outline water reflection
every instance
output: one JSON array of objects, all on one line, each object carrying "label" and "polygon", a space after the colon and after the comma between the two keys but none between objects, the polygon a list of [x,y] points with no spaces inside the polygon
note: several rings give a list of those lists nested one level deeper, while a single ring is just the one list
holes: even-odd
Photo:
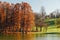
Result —
[{"label": "water reflection", "polygon": [[36,34],[34,40],[45,40],[47,36],[46,34]]},{"label": "water reflection", "polygon": [[[33,39],[36,40],[60,40],[60,34],[36,34],[35,38]],[[37,37],[37,35],[38,35],[38,36]]]},{"label": "water reflection", "polygon": [[8,34],[0,34],[0,40],[60,40],[60,34],[27,34],[15,33],[10,33]]},{"label": "water reflection", "polygon": [[34,40],[33,37],[33,35],[31,34],[27,34],[15,33],[11,33],[9,34],[0,34],[0,40]]},{"label": "water reflection", "polygon": [[34,40],[33,37],[33,35],[31,34],[23,34],[25,35],[21,34],[20,40]]},{"label": "water reflection", "polygon": [[47,35],[47,40],[60,40],[60,34],[49,34],[51,35]]}]

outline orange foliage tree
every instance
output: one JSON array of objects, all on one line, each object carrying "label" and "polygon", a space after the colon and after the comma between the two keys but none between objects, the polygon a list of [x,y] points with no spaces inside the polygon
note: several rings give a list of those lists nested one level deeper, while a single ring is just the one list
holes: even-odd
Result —
[{"label": "orange foliage tree", "polygon": [[28,3],[24,2],[22,2],[21,7],[22,15],[21,19],[21,23],[19,24],[21,24],[21,28],[23,33],[25,32],[26,33],[31,30],[31,28],[34,24],[34,15],[30,5]]},{"label": "orange foliage tree", "polygon": [[21,5],[22,4],[19,3],[15,4],[14,9],[14,18],[13,18],[15,23],[14,30],[18,31],[19,29],[20,31],[20,26],[21,14],[20,16],[21,12],[21,8],[20,10]]},{"label": "orange foliage tree", "polygon": [[[0,26],[4,27],[3,28],[3,31],[7,32],[16,31],[20,31],[20,28],[24,34],[24,31],[26,33],[31,30],[31,29],[34,24],[34,15],[30,5],[28,3],[24,2],[20,3],[12,4],[6,2],[2,3],[0,1]],[[4,26],[2,26],[3,23]],[[0,29],[1,29],[1,28],[0,27]]]}]

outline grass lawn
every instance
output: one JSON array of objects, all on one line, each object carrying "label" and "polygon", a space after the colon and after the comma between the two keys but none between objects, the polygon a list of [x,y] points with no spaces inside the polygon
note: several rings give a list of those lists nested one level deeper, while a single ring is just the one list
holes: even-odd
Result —
[{"label": "grass lawn", "polygon": [[[44,33],[57,33],[55,32],[60,33],[60,28],[56,28],[56,26],[52,25],[54,26],[49,26],[47,30],[47,32],[41,31]],[[36,31],[36,27],[32,27],[34,28],[31,30]],[[38,27],[38,32],[40,32],[40,27]],[[44,28],[41,29],[44,30]]]},{"label": "grass lawn", "polygon": [[[46,32],[42,31],[41,33],[60,33],[60,28],[57,28],[57,25],[55,24],[51,25],[49,25]],[[59,19],[60,19],[60,18],[56,18],[52,19],[46,19],[45,22],[54,21],[54,23],[56,23],[56,20]],[[35,31],[36,31],[36,27],[33,27],[32,30]],[[40,31],[40,27],[38,27],[38,34]],[[41,29],[44,30],[44,28]]]}]

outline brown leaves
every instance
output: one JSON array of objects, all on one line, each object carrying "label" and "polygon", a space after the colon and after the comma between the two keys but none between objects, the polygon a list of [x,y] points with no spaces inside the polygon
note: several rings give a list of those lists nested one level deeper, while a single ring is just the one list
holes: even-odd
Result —
[{"label": "brown leaves", "polygon": [[[3,21],[8,20],[6,21],[8,25],[9,27],[9,25],[12,26],[14,25],[11,25],[12,23],[13,22],[15,26],[14,30],[16,28],[20,29],[20,27],[24,27],[24,29],[28,29],[27,30],[34,25],[34,15],[30,5],[28,3],[24,2],[20,3],[12,4],[5,2],[1,4],[0,2],[0,13],[2,17],[2,19]],[[2,6],[2,7],[1,8],[1,6]],[[0,20],[1,20],[1,19],[0,18]],[[8,21],[9,22],[7,22],[7,21]],[[24,26],[21,26],[22,25]]]}]

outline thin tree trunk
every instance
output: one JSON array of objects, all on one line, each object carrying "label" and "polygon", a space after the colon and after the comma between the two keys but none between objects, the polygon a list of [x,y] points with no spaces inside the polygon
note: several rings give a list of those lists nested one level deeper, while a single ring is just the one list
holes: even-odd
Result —
[{"label": "thin tree trunk", "polygon": [[44,29],[46,29],[45,32],[47,32],[47,27]]},{"label": "thin tree trunk", "polygon": [[36,25],[36,32],[38,32],[38,27]]},{"label": "thin tree trunk", "polygon": [[22,28],[22,34],[24,34],[24,28]]},{"label": "thin tree trunk", "polygon": [[40,32],[42,32],[42,25],[40,28]]},{"label": "thin tree trunk", "polygon": [[28,32],[27,28],[25,31],[25,34],[29,33]]}]

